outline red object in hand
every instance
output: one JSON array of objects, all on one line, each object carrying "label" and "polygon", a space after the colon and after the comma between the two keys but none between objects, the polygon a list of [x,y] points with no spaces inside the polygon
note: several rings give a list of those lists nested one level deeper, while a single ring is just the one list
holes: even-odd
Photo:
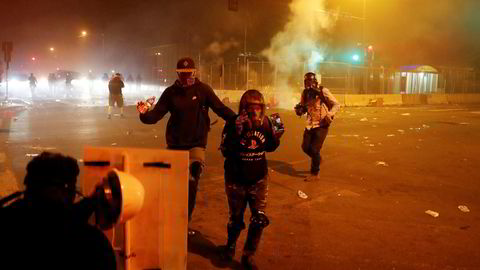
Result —
[{"label": "red object in hand", "polygon": [[153,105],[153,104],[155,101],[156,97],[154,96],[149,98],[145,101],[141,101],[137,102],[137,111],[142,114],[146,113]]}]

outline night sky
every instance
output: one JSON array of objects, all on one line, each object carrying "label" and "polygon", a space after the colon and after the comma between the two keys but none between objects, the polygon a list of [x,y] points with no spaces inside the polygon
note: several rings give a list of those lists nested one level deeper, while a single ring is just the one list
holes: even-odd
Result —
[{"label": "night sky", "polygon": [[[244,24],[248,25],[247,51],[258,53],[269,47],[272,37],[283,29],[289,18],[289,0],[239,0],[239,11],[228,11],[228,0],[177,1],[75,0],[52,1],[42,0],[18,0],[14,1],[0,0],[0,41],[10,40],[14,42],[14,68],[27,68],[28,61],[33,56],[51,65],[74,65],[86,57],[98,57],[104,35],[106,55],[110,61],[129,62],[144,48],[167,43],[184,43],[194,47],[208,55],[208,46],[215,42],[222,44],[229,43],[220,54],[226,61],[233,60],[243,50]],[[466,66],[479,65],[480,17],[480,0],[366,0],[366,43],[374,45],[378,61],[386,65],[416,64],[428,64]],[[325,9],[338,12],[335,25],[325,40],[331,55],[362,41],[362,22],[354,17],[362,17],[363,0],[325,0]],[[81,30],[87,30],[90,35],[87,39],[79,37]],[[55,47],[54,57],[49,51],[49,47]]]}]

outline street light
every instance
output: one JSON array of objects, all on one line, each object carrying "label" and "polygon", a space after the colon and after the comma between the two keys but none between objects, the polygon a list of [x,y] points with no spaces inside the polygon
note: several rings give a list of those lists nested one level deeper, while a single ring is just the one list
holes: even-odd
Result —
[{"label": "street light", "polygon": [[54,53],[55,49],[54,47],[50,47],[49,49],[52,53],[53,51]]}]

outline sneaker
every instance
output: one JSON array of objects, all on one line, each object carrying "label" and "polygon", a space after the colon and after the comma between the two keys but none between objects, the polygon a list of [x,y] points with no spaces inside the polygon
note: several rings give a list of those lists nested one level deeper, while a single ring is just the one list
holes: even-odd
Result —
[{"label": "sneaker", "polygon": [[319,180],[319,175],[311,175],[307,177],[304,179],[304,181],[309,182],[314,182]]},{"label": "sneaker", "polygon": [[256,270],[258,269],[254,261],[253,256],[242,255],[241,262],[242,266],[246,269],[251,270]]}]

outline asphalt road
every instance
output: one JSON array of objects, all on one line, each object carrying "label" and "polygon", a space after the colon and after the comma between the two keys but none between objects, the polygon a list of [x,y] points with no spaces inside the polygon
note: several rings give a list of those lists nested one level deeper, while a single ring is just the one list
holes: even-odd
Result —
[{"label": "asphalt road", "polygon": [[[305,119],[296,117],[291,110],[268,110],[280,113],[286,125],[286,132],[277,151],[268,155],[270,171],[269,193],[267,211],[271,224],[266,229],[256,258],[261,269],[480,269],[480,177],[477,170],[480,163],[480,106],[452,106],[393,107],[356,107],[342,108],[330,130],[322,151],[321,180],[315,183],[307,183],[302,180],[308,173],[309,161],[300,148]],[[21,187],[25,167],[31,156],[44,150],[58,151],[82,160],[84,146],[107,146],[165,148],[164,132],[167,118],[155,125],[143,125],[132,107],[126,107],[126,118],[115,117],[107,120],[105,107],[77,106],[75,102],[49,102],[39,103],[16,115],[2,128],[0,148],[3,154],[0,160],[7,160],[17,180],[14,184]],[[236,262],[224,265],[217,255],[218,246],[225,244],[228,213],[223,181],[223,159],[218,149],[223,122],[220,118],[210,132],[207,153],[207,169],[201,183],[191,227],[200,232],[189,241],[188,269],[240,269],[238,263],[246,234],[245,230],[238,242]],[[0,183],[4,191],[13,184],[4,177]],[[425,214],[426,209],[439,212],[438,218]],[[296,193],[300,190],[307,194],[307,199],[300,198]],[[470,212],[461,212],[459,205],[466,205]],[[218,118],[212,113],[212,121]]]}]

